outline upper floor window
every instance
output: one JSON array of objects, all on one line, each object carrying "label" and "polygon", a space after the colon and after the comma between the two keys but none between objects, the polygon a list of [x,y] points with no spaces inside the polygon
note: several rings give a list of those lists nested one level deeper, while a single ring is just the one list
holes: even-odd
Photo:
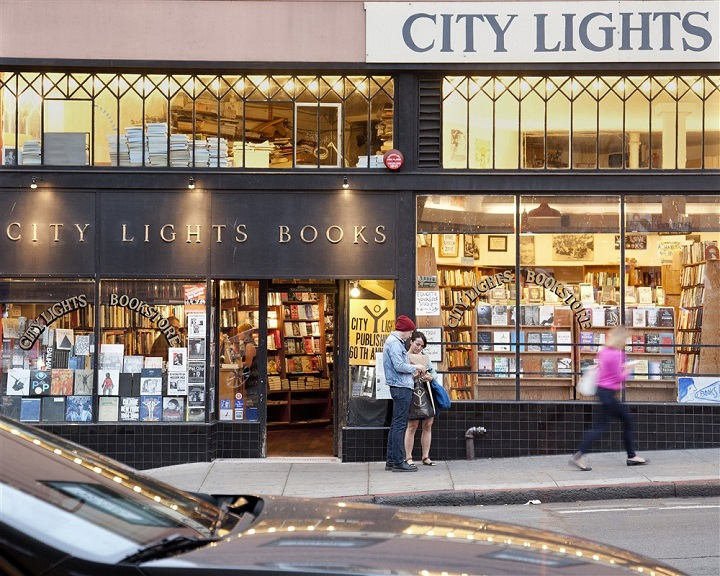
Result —
[{"label": "upper floor window", "polygon": [[466,169],[720,169],[720,76],[644,76],[445,76],[443,84],[443,168]]},{"label": "upper floor window", "polygon": [[229,75],[0,72],[0,116],[3,165],[38,165],[257,168],[382,167],[381,155],[392,147],[394,82],[391,76]]}]

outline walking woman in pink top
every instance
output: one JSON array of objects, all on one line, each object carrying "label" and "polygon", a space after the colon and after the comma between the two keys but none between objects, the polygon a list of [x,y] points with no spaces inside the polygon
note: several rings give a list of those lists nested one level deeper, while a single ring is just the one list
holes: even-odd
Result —
[{"label": "walking woman in pink top", "polygon": [[584,471],[592,470],[585,457],[592,445],[603,433],[608,427],[613,417],[621,420],[623,428],[623,439],[627,457],[626,462],[628,466],[647,464],[647,460],[636,455],[634,448],[633,427],[632,417],[626,407],[619,398],[625,381],[631,373],[625,354],[625,346],[628,333],[627,328],[623,326],[616,326],[608,333],[605,346],[597,353],[597,396],[601,405],[592,429],[587,432],[577,451],[568,462]]}]

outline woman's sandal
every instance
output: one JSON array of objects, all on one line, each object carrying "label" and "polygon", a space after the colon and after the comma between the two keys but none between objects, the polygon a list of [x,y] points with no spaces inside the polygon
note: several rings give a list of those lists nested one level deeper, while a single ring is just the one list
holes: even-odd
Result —
[{"label": "woman's sandal", "polygon": [[435,466],[436,464],[428,457],[422,459],[422,464],[428,466]]},{"label": "woman's sandal", "polygon": [[413,460],[412,459],[408,459],[404,461],[407,463],[407,464],[412,466],[415,465]]}]

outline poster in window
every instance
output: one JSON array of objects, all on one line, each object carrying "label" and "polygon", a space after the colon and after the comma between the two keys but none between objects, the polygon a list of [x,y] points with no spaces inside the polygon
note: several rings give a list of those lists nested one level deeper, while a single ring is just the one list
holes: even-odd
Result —
[{"label": "poster in window", "polygon": [[594,261],[594,238],[593,234],[562,234],[552,236],[552,259],[555,261],[563,261],[567,260],[580,261]]},{"label": "poster in window", "polygon": [[441,234],[440,237],[439,256],[446,258],[454,258],[458,256],[459,249],[458,246],[458,234]]}]

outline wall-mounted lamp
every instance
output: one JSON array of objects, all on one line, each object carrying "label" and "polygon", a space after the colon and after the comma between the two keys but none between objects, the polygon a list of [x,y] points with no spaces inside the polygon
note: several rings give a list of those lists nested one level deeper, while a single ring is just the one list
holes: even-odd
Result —
[{"label": "wall-mounted lamp", "polygon": [[350,296],[353,298],[357,298],[360,296],[360,292],[357,281],[354,281],[352,287],[350,291]]},{"label": "wall-mounted lamp", "polygon": [[32,177],[31,183],[30,186],[31,189],[37,189],[38,186],[36,177]]},{"label": "wall-mounted lamp", "polygon": [[343,180],[342,188],[347,190],[350,186],[349,184],[348,177],[344,175]]},{"label": "wall-mounted lamp", "polygon": [[189,177],[187,187],[188,189],[193,190],[195,189],[195,182],[193,177]]}]

